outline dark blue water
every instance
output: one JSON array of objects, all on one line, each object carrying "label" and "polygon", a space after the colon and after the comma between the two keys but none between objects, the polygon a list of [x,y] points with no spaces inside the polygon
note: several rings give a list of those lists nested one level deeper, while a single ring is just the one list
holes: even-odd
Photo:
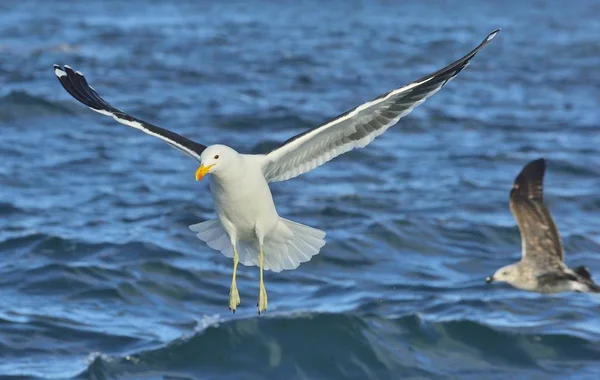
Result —
[{"label": "dark blue water", "polygon": [[[561,232],[569,265],[586,265],[600,277],[600,4],[596,0],[508,2],[393,1],[281,2],[104,1],[52,2],[2,0],[0,7],[0,378],[156,379],[423,379],[600,378],[600,298],[582,294],[545,296],[484,284],[485,276],[520,257],[520,236],[508,208],[508,192],[518,171],[530,158],[547,157],[546,197]],[[266,315],[257,317],[258,268],[241,267],[237,275],[242,302],[235,316],[227,310],[231,262],[199,241],[186,226],[215,217],[206,183],[193,180],[197,163],[157,140],[86,109],[67,96],[52,73],[52,63],[68,64],[84,72],[94,87],[113,104],[137,116],[207,144],[225,143],[243,152],[265,152],[283,140],[390,89],[408,83],[461,57],[497,26],[504,29],[459,77],[366,149],[354,151],[306,175],[272,187],[280,215],[328,231],[327,244],[317,257],[292,272],[265,273],[270,304]]]}]

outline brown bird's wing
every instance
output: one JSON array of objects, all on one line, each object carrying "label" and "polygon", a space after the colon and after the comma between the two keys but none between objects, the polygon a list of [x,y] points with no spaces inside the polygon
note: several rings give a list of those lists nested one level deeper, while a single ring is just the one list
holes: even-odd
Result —
[{"label": "brown bird's wing", "polygon": [[563,249],[557,229],[552,217],[544,202],[543,195],[543,182],[546,165],[546,161],[542,158],[528,163],[522,170],[515,180],[510,193],[510,208],[518,224],[522,241],[522,255],[524,261],[532,261],[543,267],[552,267],[564,260]]}]

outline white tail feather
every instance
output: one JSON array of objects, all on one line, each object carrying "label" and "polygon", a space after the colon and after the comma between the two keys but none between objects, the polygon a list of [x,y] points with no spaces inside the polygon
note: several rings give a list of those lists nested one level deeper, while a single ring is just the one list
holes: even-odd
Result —
[{"label": "white tail feather", "polygon": [[[300,264],[311,260],[312,256],[316,255],[325,244],[324,238],[326,234],[322,231],[281,217],[277,228],[265,238],[263,250],[265,255],[264,264],[264,269],[279,272],[283,270],[291,270],[297,268]],[[230,239],[218,220],[215,219],[189,226],[192,231],[196,232],[199,239],[207,243],[209,247],[219,251],[228,258],[233,258],[233,249],[230,243]],[[240,263],[246,266],[258,266],[258,259],[259,249],[257,241],[238,241],[238,252]]]}]

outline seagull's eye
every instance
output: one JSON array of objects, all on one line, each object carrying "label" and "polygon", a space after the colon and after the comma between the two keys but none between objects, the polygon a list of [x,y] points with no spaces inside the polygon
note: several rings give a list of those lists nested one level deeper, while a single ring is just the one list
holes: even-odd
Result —
[{"label": "seagull's eye", "polygon": [[219,157],[219,155],[215,155],[214,158],[214,159],[218,159]]}]

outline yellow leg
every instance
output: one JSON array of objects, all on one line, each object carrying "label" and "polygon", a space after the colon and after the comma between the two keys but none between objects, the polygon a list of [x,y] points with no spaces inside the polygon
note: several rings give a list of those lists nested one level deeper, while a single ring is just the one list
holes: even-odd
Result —
[{"label": "yellow leg", "polygon": [[229,308],[234,314],[237,306],[240,304],[240,298],[236,282],[236,277],[237,269],[239,261],[239,258],[236,247],[234,245],[234,259],[233,257],[234,263],[232,281],[230,289],[229,300]]},{"label": "yellow leg", "polygon": [[263,312],[267,310],[268,301],[267,298],[267,294],[263,279],[263,274],[264,254],[262,245],[261,244],[259,255],[259,268],[260,272],[259,277],[260,277],[259,288],[258,311],[259,316]]}]

